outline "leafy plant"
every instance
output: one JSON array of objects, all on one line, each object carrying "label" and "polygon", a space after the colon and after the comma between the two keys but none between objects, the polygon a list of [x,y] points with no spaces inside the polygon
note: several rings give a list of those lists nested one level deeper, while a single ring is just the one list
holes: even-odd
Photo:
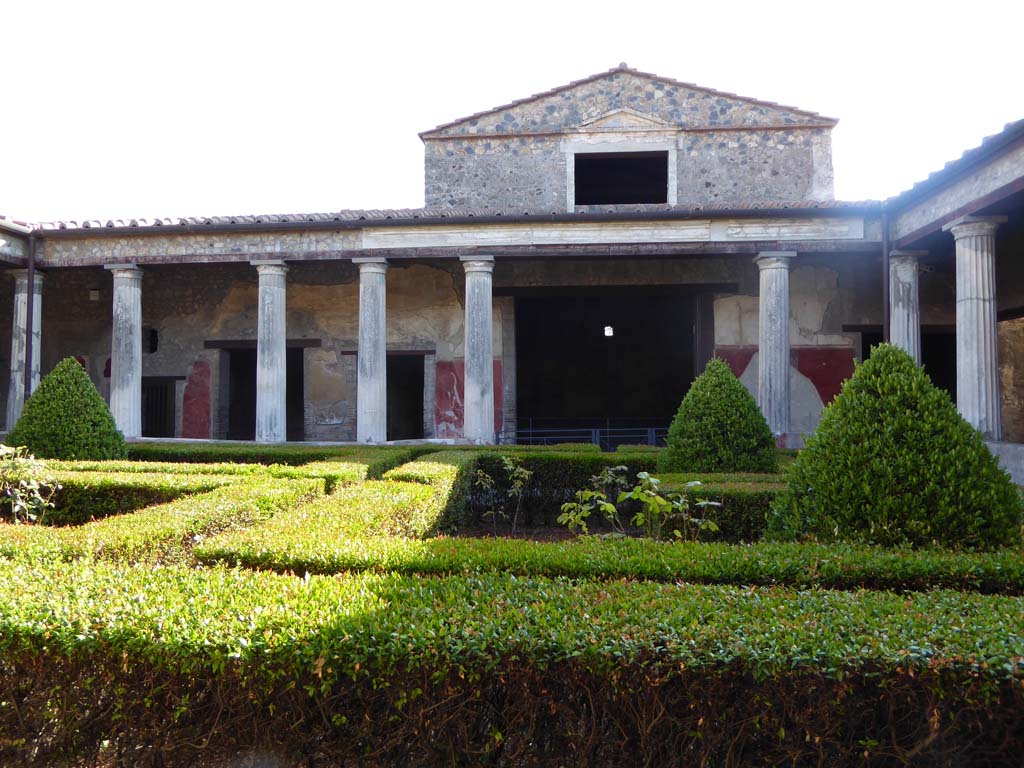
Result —
[{"label": "leafy plant", "polygon": [[879,345],[858,369],[823,415],[818,428],[786,473],[787,491],[774,503],[769,519],[769,534],[780,539],[812,538],[823,541],[835,540],[884,545],[932,545],[980,549],[1011,545],[1021,540],[1022,503],[1019,492],[982,440],[981,435],[960,416],[948,394],[934,386],[922,368],[905,352],[891,345]]},{"label": "leafy plant", "polygon": [[46,512],[54,507],[52,499],[61,486],[47,474],[45,462],[37,459],[23,447],[12,447],[0,444],[0,496],[3,500],[2,509],[6,516],[15,523],[28,523],[41,522]]},{"label": "leafy plant", "polygon": [[[643,528],[646,537],[661,540],[669,533],[679,540],[693,540],[699,538],[701,532],[706,530],[713,532],[718,530],[717,524],[710,520],[690,514],[690,502],[683,494],[672,492],[666,493],[660,490],[660,480],[645,472],[640,472],[637,476],[638,483],[630,492],[621,492],[617,501],[633,500],[639,502],[640,509],[631,520],[631,524]],[[698,507],[719,506],[718,502],[705,501],[695,503]],[[692,488],[700,485],[699,480],[686,483],[686,488]]]},{"label": "leafy plant", "polygon": [[[595,511],[600,512],[618,534],[625,534],[625,526],[621,519],[619,506],[626,502],[636,502],[637,510],[630,520],[630,525],[641,528],[646,537],[660,540],[670,533],[678,540],[696,540],[703,531],[716,532],[719,528],[714,521],[691,514],[689,499],[682,493],[661,491],[659,479],[646,472],[639,472],[636,477],[637,482],[632,489],[628,489],[629,484],[625,479],[625,467],[611,467],[592,479],[592,488],[575,492],[574,501],[564,503],[558,521],[573,530],[580,529],[585,533],[589,532],[587,521]],[[720,506],[719,502],[702,500],[693,505],[702,509],[712,506]],[[625,486],[617,492],[615,504],[609,501],[607,489]],[[700,486],[699,480],[686,483],[686,489]]]},{"label": "leafy plant", "polygon": [[502,462],[508,485],[506,492],[509,498],[514,504],[514,510],[512,516],[512,535],[515,535],[520,515],[523,499],[533,476],[533,472],[525,467],[523,461],[520,457],[512,455],[502,455]]},{"label": "leafy plant", "polygon": [[79,362],[73,358],[65,358],[41,381],[39,386],[26,403],[20,418],[8,437],[10,445],[25,446],[35,455],[44,458],[79,459],[117,459],[126,457],[127,450],[124,438],[118,430],[107,406]]},{"label": "leafy plant", "polygon": [[693,381],[670,426],[665,449],[658,457],[658,472],[686,471],[691,472],[774,472],[776,468],[775,442],[770,429],[752,396],[721,359],[714,358],[708,362],[704,372]]}]

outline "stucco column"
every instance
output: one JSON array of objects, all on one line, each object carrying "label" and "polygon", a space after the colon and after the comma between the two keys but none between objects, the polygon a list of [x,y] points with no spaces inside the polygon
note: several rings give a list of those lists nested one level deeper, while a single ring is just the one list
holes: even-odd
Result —
[{"label": "stucco column", "polygon": [[[7,406],[6,423],[8,431],[14,428],[24,406],[25,394],[26,330],[28,326],[28,271],[24,269],[14,270],[15,281],[10,366],[10,376]],[[31,391],[35,390],[39,383],[41,326],[41,305],[43,274],[36,270],[33,282],[32,352],[31,369]]]},{"label": "stucco column", "polygon": [[995,267],[995,236],[998,225],[1007,221],[1004,216],[981,217],[968,216],[945,226],[944,230],[951,232],[955,240],[956,260],[956,341],[957,363],[957,406],[964,418],[988,439],[1001,440],[1000,392],[998,362]]},{"label": "stucco column", "polygon": [[919,281],[919,258],[927,255],[928,251],[904,250],[892,250],[890,254],[890,342],[908,353],[916,363],[921,364]]},{"label": "stucco column", "polygon": [[113,277],[113,301],[110,400],[110,409],[117,427],[128,440],[141,436],[142,334],[142,313],[141,308],[142,270],[134,265],[108,267]]},{"label": "stucco column", "polygon": [[258,272],[258,303],[255,440],[261,443],[279,443],[286,441],[286,281],[287,267],[281,262],[252,262]]},{"label": "stucco column", "polygon": [[466,276],[465,307],[465,329],[464,358],[465,362],[464,395],[464,437],[478,444],[493,444],[495,435],[494,413],[493,346],[493,305],[492,294],[493,256],[474,256],[462,258]]},{"label": "stucco column", "polygon": [[357,393],[357,441],[362,442],[378,443],[387,441],[387,374],[386,280],[387,262],[381,258],[353,259],[360,269],[359,297],[359,319]]},{"label": "stucco column", "polygon": [[760,271],[759,300],[759,329],[758,404],[774,435],[783,435],[788,432],[790,420],[790,392],[789,275],[791,262],[797,254],[792,251],[761,252],[754,260]]}]

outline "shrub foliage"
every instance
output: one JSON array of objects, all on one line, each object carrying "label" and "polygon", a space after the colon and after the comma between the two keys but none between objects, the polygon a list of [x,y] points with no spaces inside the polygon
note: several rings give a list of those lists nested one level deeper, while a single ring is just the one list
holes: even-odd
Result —
[{"label": "shrub foliage", "polygon": [[809,537],[887,545],[926,545],[934,543],[955,548],[991,548],[1020,541],[1021,495],[976,432],[959,414],[947,393],[935,387],[923,370],[904,351],[889,345],[880,345],[845,384],[836,400],[826,409],[817,430],[786,474],[788,488],[773,507],[769,522],[769,532],[781,538]]},{"label": "shrub foliage", "polygon": [[106,404],[82,367],[74,358],[67,358],[59,363],[41,382],[26,404],[20,418],[8,437],[9,445],[26,446],[35,455],[44,458],[73,459],[117,459],[127,457],[126,443],[117,428]]},{"label": "shrub foliage", "polygon": [[699,472],[774,472],[776,468],[775,445],[770,429],[754,399],[722,360],[713,357],[703,373],[694,380],[669,428],[666,448],[659,456],[658,470],[662,472],[682,471]]}]

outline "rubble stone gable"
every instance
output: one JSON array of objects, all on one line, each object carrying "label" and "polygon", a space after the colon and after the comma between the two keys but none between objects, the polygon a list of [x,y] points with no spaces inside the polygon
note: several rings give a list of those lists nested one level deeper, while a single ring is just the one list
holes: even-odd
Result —
[{"label": "rubble stone gable", "polygon": [[736,127],[812,126],[832,125],[836,121],[814,113],[714,91],[628,70],[618,69],[604,75],[453,122],[422,134],[424,140],[473,135],[494,135],[554,133],[576,130],[604,115],[622,110],[629,110],[680,129]]}]

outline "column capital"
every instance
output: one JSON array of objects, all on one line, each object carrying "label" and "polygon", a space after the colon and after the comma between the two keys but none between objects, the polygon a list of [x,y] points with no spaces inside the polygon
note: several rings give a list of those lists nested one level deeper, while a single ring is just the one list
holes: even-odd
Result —
[{"label": "column capital", "polygon": [[943,226],[941,230],[951,233],[956,241],[964,237],[982,235],[994,235],[1000,224],[1007,223],[1007,216],[965,216],[955,220]]},{"label": "column capital", "polygon": [[929,255],[929,250],[905,250],[895,249],[890,251],[890,260],[919,260]]},{"label": "column capital", "polygon": [[[28,278],[28,270],[24,268],[10,270],[9,272],[15,279],[16,287],[26,286]],[[36,286],[40,286],[44,280],[45,274],[37,269],[34,274],[34,282]]]},{"label": "column capital", "polygon": [[792,261],[797,255],[797,251],[762,251],[754,258],[754,262],[761,270],[768,269],[789,269]]},{"label": "column capital", "polygon": [[352,259],[352,263],[358,267],[360,274],[385,274],[389,265],[387,259],[379,257],[361,257]]},{"label": "column capital", "polygon": [[283,260],[252,260],[249,265],[256,267],[257,271],[261,276],[264,275],[283,276],[287,273],[288,269]]},{"label": "column capital", "polygon": [[459,258],[463,264],[466,273],[479,272],[492,273],[494,266],[494,257],[489,255],[474,255],[470,256],[463,256]]},{"label": "column capital", "polygon": [[134,264],[114,264],[103,267],[110,272],[115,280],[142,281],[143,270]]}]

